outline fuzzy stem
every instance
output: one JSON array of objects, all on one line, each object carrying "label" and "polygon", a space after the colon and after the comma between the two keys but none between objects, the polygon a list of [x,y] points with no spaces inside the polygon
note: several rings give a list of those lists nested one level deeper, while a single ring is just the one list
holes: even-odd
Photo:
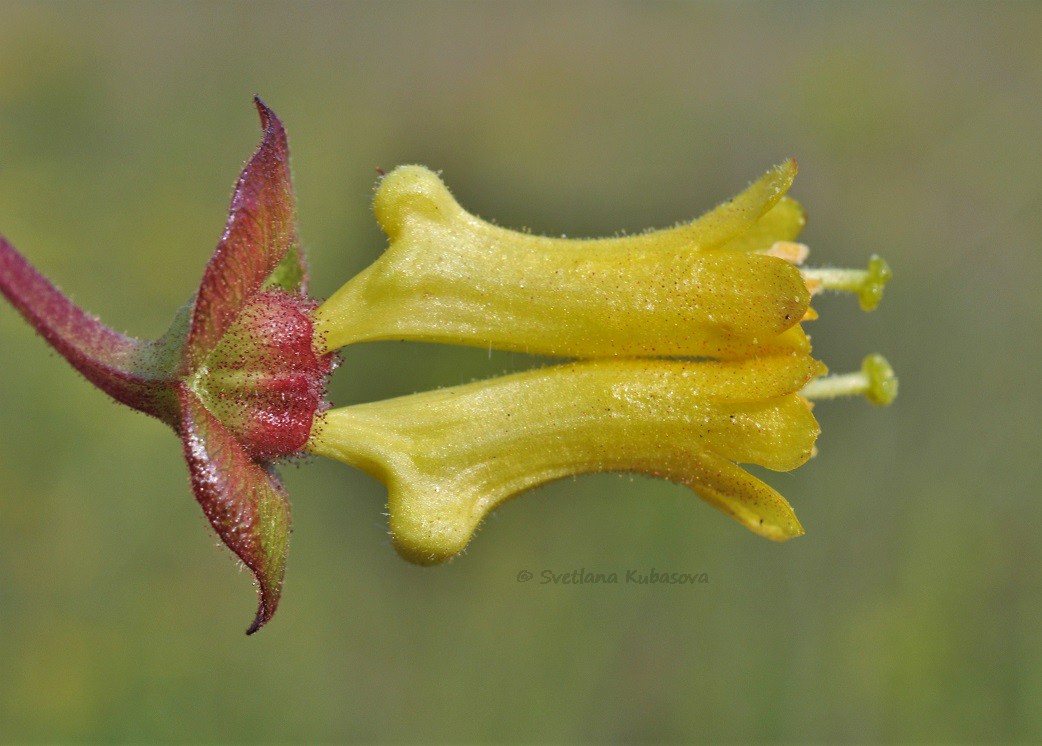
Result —
[{"label": "fuzzy stem", "polygon": [[126,336],[108,327],[76,305],[47,279],[4,239],[0,236],[0,292],[56,351],[87,379],[118,401],[165,420],[170,418],[170,398],[162,382],[171,373],[156,343]]}]

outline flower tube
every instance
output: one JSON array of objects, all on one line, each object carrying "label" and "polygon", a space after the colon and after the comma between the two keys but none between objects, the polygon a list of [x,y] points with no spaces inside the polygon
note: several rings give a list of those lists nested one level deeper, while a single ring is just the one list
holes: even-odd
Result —
[{"label": "flower tube", "polygon": [[781,541],[804,533],[790,506],[777,492],[736,465],[749,462],[782,472],[798,467],[811,456],[819,428],[800,389],[826,371],[821,362],[797,353],[726,362],[643,359],[589,361],[528,371],[495,379],[325,412],[309,440],[307,450],[362,468],[388,486],[390,523],[395,546],[405,558],[425,565],[444,561],[461,552],[484,516],[504,501],[532,487],[567,476],[600,471],[631,471],[665,478],[689,486],[696,494],[761,536]]},{"label": "flower tube", "polygon": [[434,173],[417,165],[398,168],[381,180],[373,208],[391,243],[386,253],[327,300],[316,313],[316,328],[330,350],[361,341],[400,339],[450,343],[568,357],[649,356],[736,358],[787,351],[809,352],[809,343],[798,324],[808,310],[810,293],[797,267],[765,252],[774,242],[792,240],[804,223],[802,210],[791,200],[780,201],[796,173],[795,160],[773,168],[740,195],[689,224],[629,237],[585,240],[540,237],[500,228],[465,212]]}]

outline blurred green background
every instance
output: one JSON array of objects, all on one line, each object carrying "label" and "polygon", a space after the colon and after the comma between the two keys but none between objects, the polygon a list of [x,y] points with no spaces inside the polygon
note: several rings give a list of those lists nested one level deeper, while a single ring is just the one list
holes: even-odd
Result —
[{"label": "blurred green background", "polygon": [[[427,570],[398,559],[387,538],[383,487],[363,474],[326,460],[284,470],[296,523],[283,603],[273,623],[254,639],[243,636],[256,602],[250,582],[217,547],[189,490],[177,440],[163,425],[110,403],[81,380],[5,305],[0,306],[0,741],[382,742],[577,741],[1036,741],[1042,738],[1042,590],[1038,372],[1042,354],[1042,7],[1039,3],[793,4],[364,4],[20,3],[0,2],[0,231],[79,302],[122,331],[156,336],[195,287],[222,227],[232,182],[260,138],[250,95],[260,93],[289,128],[301,223],[318,295],[327,295],[378,255],[386,243],[368,210],[376,168],[418,161],[440,170],[465,206],[504,225],[550,234],[605,235],[693,218],[790,154],[802,165],[793,193],[810,211],[805,237],[818,264],[861,266],[873,251],[888,257],[896,275],[880,310],[865,316],[848,296],[820,300],[814,350],[835,370],[853,369],[867,351],[882,351],[901,374],[901,398],[887,411],[854,400],[819,405],[820,455],[797,473],[768,475],[794,505],[809,534],[782,546],[754,537],[674,484],[604,474],[556,483],[503,506],[460,560]],[[342,405],[466,381],[530,365],[520,354],[384,343],[350,348],[331,389]],[[555,586],[516,582],[518,571],[568,570],[708,572],[710,583],[696,586]]]}]

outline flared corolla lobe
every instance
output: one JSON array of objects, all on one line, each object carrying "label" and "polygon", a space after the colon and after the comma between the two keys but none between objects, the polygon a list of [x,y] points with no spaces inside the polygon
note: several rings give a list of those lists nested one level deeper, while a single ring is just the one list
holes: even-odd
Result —
[{"label": "flared corolla lobe", "polygon": [[133,339],[115,332],[78,308],[0,237],[0,291],[69,363],[114,399],[169,423],[181,437],[194,493],[217,536],[256,577],[260,598],[258,612],[248,631],[252,634],[272,617],[280,597],[290,525],[289,505],[271,461],[300,453],[308,440],[316,415],[325,409],[325,383],[334,363],[316,341],[312,317],[316,304],[305,296],[307,273],[297,234],[295,202],[290,177],[286,132],[275,114],[256,98],[264,135],[260,146],[243,170],[234,189],[227,224],[195,295],[177,314],[167,334],[157,341]]},{"label": "flared corolla lobe", "polygon": [[570,357],[686,356],[730,359],[788,351],[807,352],[810,344],[798,324],[808,310],[810,293],[796,266],[765,251],[775,242],[792,240],[805,222],[796,202],[782,198],[796,172],[794,160],[772,169],[740,195],[689,224],[629,237],[586,240],[541,237],[500,228],[465,212],[434,173],[420,166],[399,167],[382,179],[373,204],[376,217],[391,241],[387,252],[335,294],[317,311],[316,322],[330,350],[359,340],[404,339],[452,343]]},{"label": "flared corolla lobe", "polygon": [[810,458],[819,429],[806,401],[796,393],[808,382],[826,372],[823,365],[806,355],[794,353],[730,362],[698,362],[654,359],[590,361],[540,369],[467,385],[333,410],[324,415],[309,444],[310,451],[360,467],[388,485],[390,525],[396,547],[405,558],[423,564],[442,562],[461,552],[484,517],[502,502],[534,486],[569,475],[605,471],[631,471],[665,478],[683,484],[754,532],[778,541],[803,533],[785,498],[735,464],[750,463],[787,472]]}]

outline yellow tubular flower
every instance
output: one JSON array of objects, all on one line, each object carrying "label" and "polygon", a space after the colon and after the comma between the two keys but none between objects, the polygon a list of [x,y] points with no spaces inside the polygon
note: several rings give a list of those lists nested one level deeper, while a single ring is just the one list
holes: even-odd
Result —
[{"label": "yellow tubular flower", "polygon": [[733,359],[782,352],[809,352],[809,343],[799,324],[809,309],[810,291],[800,271],[788,259],[768,253],[775,243],[792,241],[805,223],[799,204],[783,197],[797,172],[792,159],[772,169],[741,194],[689,224],[629,237],[587,240],[540,237],[500,228],[465,212],[434,173],[419,166],[402,166],[386,176],[377,189],[373,210],[391,242],[388,250],[372,265],[336,292],[315,314],[316,332],[330,351],[354,342],[396,339],[451,343],[569,357],[673,356]]},{"label": "yellow tubular flower", "polygon": [[891,272],[882,260],[874,256],[867,270],[801,269],[809,249],[794,241],[806,221],[801,206],[785,195],[797,170],[794,160],[773,168],[738,196],[688,224],[631,237],[591,240],[545,238],[499,228],[464,211],[435,174],[419,166],[400,167],[381,180],[373,207],[391,245],[377,261],[345,285],[314,313],[317,352],[322,354],[354,342],[399,339],[452,343],[579,358],[578,362],[447,389],[329,411],[317,419],[306,450],[363,468],[388,486],[390,526],[396,547],[405,558],[423,564],[441,563],[462,551],[485,515],[506,500],[530,488],[565,476],[602,471],[638,472],[679,482],[759,535],[781,541],[804,532],[784,497],[737,466],[748,462],[779,471],[797,468],[813,455],[818,429],[808,401],[856,394],[885,405],[896,395],[896,377],[882,358],[871,355],[860,373],[824,377],[825,366],[814,360],[800,322],[818,316],[809,306],[811,295],[828,289],[857,293],[866,311],[876,306]]},{"label": "yellow tubular flower", "polygon": [[775,491],[734,464],[752,463],[783,472],[801,466],[811,455],[819,429],[806,400],[796,392],[826,369],[806,354],[790,353],[728,362],[643,359],[589,361],[535,370],[482,382],[333,410],[318,421],[307,450],[361,468],[384,482],[389,489],[390,524],[395,546],[405,558],[425,565],[444,561],[461,552],[485,515],[506,500],[531,487],[569,475],[606,471],[631,471],[665,478],[685,485],[759,535],[781,541],[804,533],[788,503]]}]

